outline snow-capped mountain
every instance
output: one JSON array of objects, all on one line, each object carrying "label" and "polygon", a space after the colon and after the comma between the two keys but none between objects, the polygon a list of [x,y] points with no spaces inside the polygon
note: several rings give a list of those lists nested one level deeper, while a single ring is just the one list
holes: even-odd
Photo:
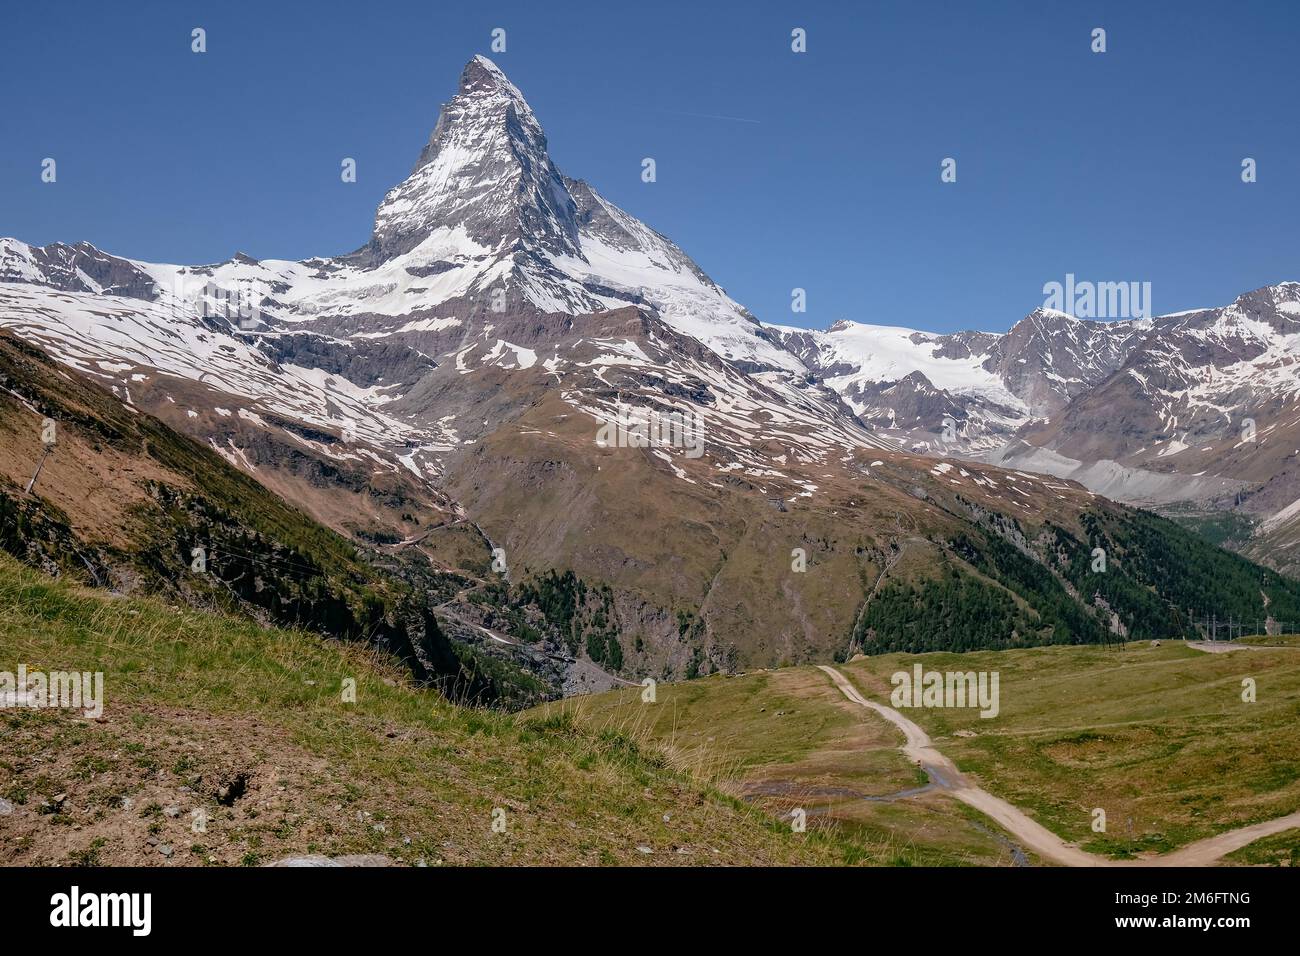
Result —
[{"label": "snow-capped mountain", "polygon": [[[401,380],[385,381],[385,375],[364,374],[366,365],[412,375],[434,364],[409,348],[393,355],[365,338],[344,347],[328,338],[267,331],[267,322],[258,319],[256,335],[241,330],[240,319],[223,314],[229,302],[214,285],[181,295],[159,282],[173,269],[116,258],[84,243],[33,248],[10,238],[0,240],[0,325],[43,347],[58,359],[102,382],[129,405],[137,403],[166,419],[226,419],[271,428],[270,422],[294,423],[277,429],[292,444],[354,466],[411,471],[423,481],[437,474],[436,455],[455,445],[457,435],[443,423],[402,421],[384,412]],[[256,467],[229,437],[207,433],[202,437],[219,452],[241,467]],[[309,431],[348,436],[355,448],[322,445]],[[297,364],[288,353],[324,353],[323,361]],[[373,449],[387,449],[382,462]]]},{"label": "snow-capped mountain", "polygon": [[786,350],[770,343],[753,317],[714,283],[676,245],[601,197],[589,184],[561,175],[550,159],[541,125],[519,91],[486,57],[477,56],[464,68],[458,92],[446,105],[410,176],[387,193],[377,212],[371,242],[351,255],[295,261],[257,260],[241,255],[212,266],[188,267],[136,262],[106,255],[85,244],[32,249],[10,239],[0,249],[0,279],[78,291],[152,298],[169,294],[196,302],[208,285],[226,292],[271,329],[290,323],[327,334],[391,336],[435,347],[428,334],[443,332],[443,342],[472,330],[485,315],[520,312],[581,314],[634,304],[650,309],[670,325],[745,367],[804,371]]},{"label": "snow-capped mountain", "polygon": [[1150,332],[1115,371],[1049,419],[1024,430],[1023,439],[1050,454],[1020,455],[1029,466],[1064,474],[1081,463],[1104,462],[1126,471],[1108,494],[1160,504],[1187,501],[1240,510],[1253,518],[1267,519],[1300,498],[1296,459],[1300,443],[1300,283],[1287,282],[1246,293],[1227,306],[1155,318]]},{"label": "snow-capped mountain", "polygon": [[996,435],[1013,432],[1025,419],[1028,409],[982,362],[989,358],[978,350],[989,344],[980,340],[964,341],[912,330],[840,321],[824,332],[774,327],[782,342],[830,387],[836,390],[860,417],[918,450],[938,448],[944,434],[953,436],[953,423],[958,423],[969,441],[1001,443]]},{"label": "snow-capped mountain", "polygon": [[[943,335],[842,321],[823,332],[773,326],[780,340],[863,417],[924,447],[933,446],[945,415],[957,419],[961,442],[945,451],[967,453],[993,448],[1020,430],[1038,445],[1081,461],[1108,459],[1133,465],[1183,454],[1197,436],[1221,435],[1236,412],[1238,420],[1273,402],[1290,402],[1300,390],[1295,364],[1300,358],[1300,284],[1286,283],[1248,293],[1229,306],[1139,320],[1107,322],[1084,320],[1040,307],[1003,334],[964,332]],[[1283,421],[1257,421],[1259,429],[1282,428]]]},{"label": "snow-capped mountain", "polygon": [[[1240,513],[1272,542],[1288,528],[1282,567],[1300,561],[1300,540],[1292,523],[1300,498],[1300,283],[1287,282],[1249,292],[1227,306],[1137,320],[1106,322],[1081,319],[1040,307],[1003,334],[962,332],[944,335],[840,321],[823,332],[775,327],[778,338],[865,420],[917,451],[984,461],[1075,480],[1096,492],[1118,500],[1211,516],[1225,509]],[[1272,557],[1247,529],[1230,542],[1263,558]]]},{"label": "snow-capped mountain", "polygon": [[[1292,403],[1300,394],[1300,283],[1285,283],[1247,293],[1228,306],[1156,318],[1138,347],[1130,351],[1122,365],[1055,417],[1047,443],[1062,454],[1109,458],[1127,462],[1166,460],[1181,455],[1201,439],[1220,439],[1249,416],[1255,419],[1258,432],[1270,433],[1286,424],[1275,415],[1276,405]],[[1108,408],[1109,420],[1097,413],[1102,406]]]},{"label": "snow-capped mountain", "polygon": [[[648,306],[672,327],[705,343],[722,357],[749,366],[803,371],[787,352],[767,341],[753,317],[720,289],[676,245],[601,197],[589,184],[562,175],[550,159],[542,126],[520,92],[489,59],[478,55],[465,67],[457,94],[446,105],[410,176],[386,195],[376,214],[372,241],[354,258],[392,277],[404,296],[402,306],[466,312],[470,303],[480,303],[490,311],[582,314],[630,305]],[[395,275],[394,262],[408,278]]]},{"label": "snow-capped mountain", "polygon": [[[433,488],[439,484],[447,456],[480,440],[498,421],[463,377],[482,371],[544,369],[573,407],[602,421],[628,402],[673,409],[705,427],[719,459],[769,480],[782,474],[773,462],[813,461],[856,448],[890,446],[856,419],[832,390],[808,383],[805,366],[703,273],[676,245],[602,198],[589,184],[561,175],[550,159],[542,126],[520,92],[489,59],[477,55],[467,64],[410,176],[387,193],[377,210],[371,241],[354,253],[299,261],[255,259],[241,253],[213,266],[182,266],[130,260],[82,243],[33,247],[14,239],[0,240],[0,323],[110,386],[120,396],[197,433],[242,468],[274,470],[286,447],[341,468],[382,468]],[[572,317],[632,306],[645,314],[646,339],[571,341]],[[429,399],[431,370],[451,371],[463,383],[433,406]],[[696,342],[709,353],[691,358]]]},{"label": "snow-capped mountain", "polygon": [[[1075,319],[1067,314],[1039,308],[1003,334],[968,331],[941,335],[902,328],[839,321],[824,332],[774,326],[780,341],[831,387],[863,418],[917,449],[946,454],[967,454],[997,448],[1029,421],[1049,417],[1118,368],[1131,349],[1146,335],[1150,325],[1141,321],[1108,323]],[[952,420],[945,436],[945,418]]]}]

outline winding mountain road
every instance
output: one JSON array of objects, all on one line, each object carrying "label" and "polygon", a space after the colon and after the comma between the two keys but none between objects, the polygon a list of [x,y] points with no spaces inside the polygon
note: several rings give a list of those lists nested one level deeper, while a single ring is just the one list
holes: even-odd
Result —
[{"label": "winding mountain road", "polygon": [[877,713],[903,732],[907,741],[900,749],[924,769],[933,783],[957,799],[990,817],[1016,838],[1024,847],[1053,862],[1069,866],[1200,866],[1212,864],[1225,855],[1264,837],[1300,826],[1300,811],[1275,819],[1239,828],[1193,843],[1164,855],[1128,861],[1113,860],[1084,851],[1042,826],[1012,804],[972,784],[958,769],[952,761],[937,750],[924,730],[897,710],[865,698],[845,675],[829,665],[818,665],[849,700]]}]

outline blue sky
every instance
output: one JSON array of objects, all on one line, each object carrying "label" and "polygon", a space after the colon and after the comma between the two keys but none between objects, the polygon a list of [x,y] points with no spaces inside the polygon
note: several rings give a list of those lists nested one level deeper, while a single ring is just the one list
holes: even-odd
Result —
[{"label": "blue sky", "polygon": [[[212,262],[241,250],[258,257],[297,258],[348,251],[364,243],[383,192],[406,176],[469,56],[487,52],[525,93],[547,132],[555,162],[680,244],[714,278],[765,322],[823,327],[840,318],[937,330],[1006,328],[1043,301],[1042,284],[1053,280],[1150,281],[1157,313],[1226,303],[1245,290],[1300,276],[1300,60],[1295,53],[1300,4],[1288,2],[1143,2],[601,3],[172,3],[8,3],[0,43],[9,94],[0,116],[0,233],[35,243],[86,239],[113,253],[154,261]],[[208,53],[190,53],[190,30],[207,29]],[[341,183],[338,163],[356,157],[358,183]],[[58,160],[58,183],[40,183],[44,157]],[[807,29],[808,53],[790,52],[793,27]],[[641,158],[656,158],[658,182],[641,183]],[[1257,159],[1258,183],[1241,183],[1242,158]],[[789,311],[793,287],[807,289],[807,313]],[[1107,29],[1107,53],[1090,52],[1092,28]],[[957,183],[940,183],[940,162],[957,159]],[[507,30],[507,52],[488,50],[494,27]]]}]

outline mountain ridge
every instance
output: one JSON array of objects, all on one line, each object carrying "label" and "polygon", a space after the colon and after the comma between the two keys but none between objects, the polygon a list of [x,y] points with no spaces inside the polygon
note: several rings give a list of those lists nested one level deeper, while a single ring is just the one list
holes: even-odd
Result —
[{"label": "mountain ridge", "polygon": [[840,320],[823,332],[775,326],[778,336],[864,419],[914,451],[999,463],[1074,479],[1102,495],[1194,517],[1193,523],[1217,521],[1216,515],[1235,515],[1258,530],[1230,540],[1234,546],[1291,572],[1300,567],[1298,527],[1276,536],[1300,495],[1294,461],[1300,438],[1300,283],[1287,280],[1244,293],[1228,305],[1133,320],[1097,321],[1040,307],[1003,333],[961,332],[942,335]]}]

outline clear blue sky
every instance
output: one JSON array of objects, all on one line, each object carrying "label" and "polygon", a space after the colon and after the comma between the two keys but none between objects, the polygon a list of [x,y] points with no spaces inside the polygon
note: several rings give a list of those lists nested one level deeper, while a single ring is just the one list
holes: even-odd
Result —
[{"label": "clear blue sky", "polygon": [[[1300,58],[1296,55],[1300,2],[1267,2],[1033,2],[711,3],[432,2],[390,3],[32,3],[9,1],[4,7],[0,49],[8,93],[0,118],[0,233],[36,243],[85,239],[116,254],[157,261],[212,263],[241,250],[259,257],[296,258],[349,251],[366,241],[375,207],[386,190],[406,175],[471,54],[489,53],[523,91],[545,127],[556,163],[677,242],[763,321],[821,327],[840,318],[937,330],[1005,328],[1042,302],[1042,285],[1070,273],[1096,281],[1151,281],[1156,312],[1223,304],[1245,290],[1300,276]],[[342,184],[338,166],[345,155],[357,159],[359,182]],[[1258,160],[1258,183],[1242,184],[1239,166],[1246,155]],[[790,314],[790,289],[807,288],[808,313]],[[790,29],[807,28],[808,53],[790,52]],[[208,53],[190,53],[190,30],[207,29]],[[1108,52],[1090,53],[1090,30],[1106,28]],[[957,183],[940,183],[940,161],[957,158]],[[639,181],[644,156],[657,159],[658,183]],[[58,160],[57,184],[40,183],[40,162]],[[507,52],[488,50],[493,27],[507,29]]]}]

